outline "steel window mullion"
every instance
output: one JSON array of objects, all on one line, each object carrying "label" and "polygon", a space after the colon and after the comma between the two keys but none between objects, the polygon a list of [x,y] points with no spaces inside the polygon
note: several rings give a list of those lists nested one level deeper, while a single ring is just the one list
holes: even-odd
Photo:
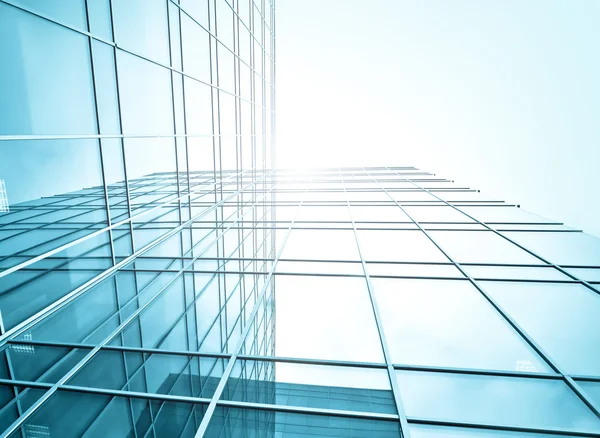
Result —
[{"label": "steel window mullion", "polygon": [[[375,297],[372,283],[368,272],[367,265],[362,254],[356,226],[353,219],[351,205],[346,196],[347,209],[350,220],[352,223],[353,236],[360,259],[366,283],[368,295],[377,329],[386,367],[387,374],[393,396],[394,402],[399,419],[400,433],[403,438],[410,438],[410,433],[405,412],[398,385],[392,359],[389,350],[378,305]],[[342,185],[345,191],[345,185],[342,177]]]},{"label": "steel window mullion", "polygon": [[[270,285],[270,280],[277,264],[277,260],[281,255],[293,227],[293,220],[284,238],[281,247],[269,272],[269,276],[265,280],[261,289],[260,295],[254,303],[254,307],[242,334],[228,362],[214,394],[197,431],[194,437],[199,438],[204,437],[215,409],[231,373],[234,365],[244,345],[246,337],[253,326],[252,322],[254,321],[263,300]],[[298,206],[298,211],[302,206],[302,200]]]}]

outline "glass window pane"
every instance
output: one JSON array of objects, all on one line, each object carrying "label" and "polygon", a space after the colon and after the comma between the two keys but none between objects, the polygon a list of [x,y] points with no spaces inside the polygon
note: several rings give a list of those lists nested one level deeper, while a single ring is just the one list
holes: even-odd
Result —
[{"label": "glass window pane", "polygon": [[568,268],[567,271],[572,274],[583,280],[596,282],[600,282],[600,268]]},{"label": "glass window pane", "polygon": [[299,437],[303,436],[326,437],[365,437],[376,436],[380,438],[398,438],[400,433],[398,421],[387,421],[331,416],[278,412],[266,410],[255,410],[217,407],[210,422],[206,435],[211,437],[246,436],[252,436]]},{"label": "glass window pane", "polygon": [[308,230],[292,230],[287,241],[281,256],[282,259],[335,260],[358,260],[360,259],[353,231]]},{"label": "glass window pane", "polygon": [[[32,265],[29,269],[22,269],[3,278],[0,287],[0,305],[3,320],[6,330],[13,327],[60,299],[65,295],[97,275],[98,271],[93,268],[89,269],[79,267],[77,257],[84,255],[95,256],[103,256],[108,258],[110,251],[106,232],[80,244],[57,253],[58,264],[55,260],[44,259]],[[96,319],[92,318],[87,321],[83,319],[78,322],[83,326]],[[110,267],[100,260],[98,265],[102,270]],[[67,257],[71,259],[66,261],[62,257]],[[78,335],[74,331],[70,335]]]},{"label": "glass window pane", "polygon": [[305,206],[300,209],[296,218],[296,221],[332,221],[337,222],[350,221],[348,208],[345,206],[319,207],[317,206]]},{"label": "glass window pane", "polygon": [[371,262],[366,265],[370,276],[413,276],[436,277],[449,277],[464,278],[463,274],[453,265],[420,264],[410,263],[373,263]]},{"label": "glass window pane", "polygon": [[543,264],[539,260],[505,239],[490,231],[429,231],[429,235],[446,251],[451,258],[458,262],[491,263],[534,264]]},{"label": "glass window pane", "polygon": [[[22,430],[46,431],[62,438],[75,438],[83,436],[109,436],[113,437],[144,436],[152,424],[158,436],[177,436],[194,437],[195,430],[191,431],[188,425],[196,417],[201,420],[204,410],[203,405],[177,402],[168,402],[138,398],[112,397],[104,395],[64,391],[59,390],[30,417],[25,422]],[[21,437],[21,431],[17,431],[11,438]]]},{"label": "glass window pane", "polygon": [[406,412],[408,416],[460,422],[536,428],[561,428],[569,430],[600,430],[600,421],[570,389],[560,380],[449,374],[441,373],[397,371],[398,383]]},{"label": "glass window pane", "polygon": [[183,46],[183,69],[185,73],[199,80],[210,83],[210,65],[209,42],[209,34],[190,18],[184,14],[181,14],[181,27]]},{"label": "glass window pane", "polygon": [[289,261],[278,261],[276,268],[276,272],[281,273],[312,273],[335,274],[362,275],[364,274],[361,262],[348,263],[334,262],[311,262]]},{"label": "glass window pane", "polygon": [[[2,352],[2,361],[6,360],[11,366],[12,378],[17,380],[32,381],[38,381],[48,383],[55,383],[59,380],[79,362],[91,349],[76,349],[27,344],[22,344],[10,344],[9,347]],[[2,378],[8,378],[7,374],[3,372]]]},{"label": "glass window pane", "polygon": [[408,231],[358,230],[358,236],[362,254],[364,260],[377,261],[402,261],[435,262],[447,262],[448,260],[420,230]]},{"label": "glass window pane", "polygon": [[[38,323],[30,330],[21,335],[19,339],[24,340],[33,339],[43,341],[68,342],[98,342],[118,326],[117,321],[113,316],[118,309],[115,291],[116,285],[123,284],[109,277],[84,293],[59,310]],[[51,275],[44,280],[46,294],[37,296],[35,300],[31,299],[31,295],[23,293],[20,298],[21,302],[15,313],[18,322],[36,311],[41,310],[42,306],[51,304],[57,299],[77,286],[74,280],[78,279],[82,283],[93,275],[83,276],[80,270],[70,275],[67,271],[66,276]],[[6,325],[7,317],[3,311],[3,317]],[[28,305],[24,307],[23,302],[28,300]],[[119,274],[125,276],[129,276],[132,274]]]},{"label": "glass window pane", "polygon": [[[410,429],[411,438],[500,438],[556,438],[557,434],[548,434],[530,433],[496,430],[484,429],[434,426],[411,424]],[[561,435],[559,436],[574,437],[574,435]]]},{"label": "glass window pane", "polygon": [[466,206],[460,207],[461,210],[472,216],[477,220],[487,223],[548,223],[555,222],[550,220],[529,212],[517,207],[502,205],[496,206]]},{"label": "glass window pane", "polygon": [[161,354],[150,354],[134,352],[124,352],[112,350],[101,350],[76,374],[66,383],[71,385],[120,390],[208,398],[212,397],[223,373],[227,360],[207,357]]},{"label": "glass window pane", "polygon": [[[27,9],[46,16],[64,24],[86,31],[87,29],[85,0],[48,0],[44,1],[30,0],[13,0],[13,3],[22,6]],[[93,3],[99,3],[96,1]]]},{"label": "glass window pane", "polygon": [[119,106],[117,96],[117,90],[114,48],[108,45],[92,39],[92,51],[94,62],[94,77],[98,110],[100,130],[101,134],[120,134],[119,111]]},{"label": "glass window pane", "polygon": [[395,414],[396,410],[386,369],[375,369],[351,367],[297,364],[266,361],[247,361],[239,360],[234,368],[222,395],[221,399],[260,403],[328,409],[386,413]]},{"label": "glass window pane", "polygon": [[600,266],[600,239],[589,234],[576,232],[505,232],[506,235],[517,242],[553,263],[562,265]]},{"label": "glass window pane", "polygon": [[[15,387],[7,385],[0,385],[0,430],[4,431],[18,418],[19,414],[33,405],[46,391],[42,389]],[[20,438],[22,437],[21,433],[19,432],[11,436]],[[15,397],[15,391],[18,391],[18,395]]]},{"label": "glass window pane", "polygon": [[598,318],[600,314],[600,296],[583,286],[576,284],[481,282],[482,286],[535,341],[569,374],[600,375],[600,351],[597,347],[600,343],[600,324]]},{"label": "glass window pane", "polygon": [[126,49],[169,66],[169,52],[167,26],[166,2],[159,0],[119,0],[112,2],[116,43]]},{"label": "glass window pane", "polygon": [[600,382],[594,381],[579,381],[577,382],[584,391],[588,397],[590,397],[592,402],[596,407],[600,407]]},{"label": "glass window pane", "polygon": [[357,278],[329,277],[293,277],[281,276],[276,279],[276,355],[281,356],[371,362],[380,362],[384,359],[365,280]]},{"label": "glass window pane", "polygon": [[123,129],[123,133],[127,135],[157,135],[174,134],[172,111],[164,109],[172,107],[171,90],[171,78],[169,70],[140,58],[122,51],[117,51],[118,78]]},{"label": "glass window pane", "polygon": [[551,372],[549,367],[503,319],[470,283],[461,281],[376,279],[372,281],[388,344],[394,363],[417,365],[526,371]]},{"label": "glass window pane", "polygon": [[474,222],[471,219],[457,210],[449,206],[404,206],[404,208],[409,215],[417,222]]},{"label": "glass window pane", "polygon": [[[77,33],[1,2],[0,7],[0,53],[2,53],[2,69],[0,69],[0,83],[11,85],[4,88],[0,105],[0,135],[55,134],[97,134],[88,37]],[[31,2],[42,8],[45,5],[54,10],[59,2]],[[72,9],[65,6],[62,10],[77,13],[76,7]]]},{"label": "glass window pane", "polygon": [[507,279],[545,280],[570,280],[570,278],[551,266],[537,267],[519,267],[509,266],[505,267],[499,266],[484,266],[462,265],[462,267],[471,277],[476,278]]},{"label": "glass window pane", "polygon": [[356,222],[406,222],[413,223],[402,211],[398,206],[358,206],[354,205],[351,207],[353,220]]},{"label": "glass window pane", "polygon": [[[95,187],[95,191],[87,190],[79,195],[96,194],[98,199],[92,205],[89,198],[80,198],[75,200],[79,205],[100,207],[104,206],[99,148],[97,140],[32,140],[4,142],[0,143],[0,153],[3,157],[0,161],[0,174],[5,181],[7,191],[11,205],[56,195],[61,196],[52,201],[60,201],[69,196],[75,196],[77,191],[81,191],[85,188]],[[40,218],[44,221],[51,222],[51,218],[47,216]],[[51,204],[55,207],[67,207],[60,204]],[[9,221],[10,216],[4,216],[4,221]],[[41,210],[37,213],[43,213],[48,211]],[[45,199],[44,203],[51,202]],[[71,169],[77,169],[74,173]],[[58,219],[70,216],[66,215]]]},{"label": "glass window pane", "polygon": [[[208,0],[202,0],[200,1],[196,0],[181,0],[181,5],[186,12],[190,15],[197,21],[206,28],[208,28]],[[244,1],[239,3],[244,4]]]}]

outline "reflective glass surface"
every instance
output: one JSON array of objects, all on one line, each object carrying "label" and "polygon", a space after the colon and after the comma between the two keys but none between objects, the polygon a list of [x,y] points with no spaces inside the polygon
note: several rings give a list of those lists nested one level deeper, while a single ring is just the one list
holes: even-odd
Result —
[{"label": "reflective glass surface", "polygon": [[208,436],[221,437],[229,436],[240,437],[248,435],[253,436],[296,437],[305,436],[328,437],[356,437],[365,438],[375,436],[386,438],[397,438],[399,434],[398,423],[391,421],[383,421],[358,418],[315,415],[245,409],[219,408],[213,416],[207,432]]},{"label": "reflective glass surface", "polygon": [[[435,438],[439,437],[458,438],[554,438],[556,435],[533,433],[504,431],[469,428],[448,427],[421,425],[410,425],[411,438]],[[574,435],[565,434],[560,436],[574,437]]]},{"label": "reflective glass surface", "polygon": [[[372,362],[379,362],[383,360],[382,350],[365,280],[358,278],[328,277],[278,277],[276,286],[277,326],[276,350],[280,356],[284,356]],[[344,305],[338,306],[341,301]]]},{"label": "reflective glass surface", "polygon": [[383,369],[299,364],[291,363],[243,360],[238,361],[223,393],[223,398],[227,400],[236,400],[248,402],[350,411],[373,412],[395,414],[396,410],[387,371]]},{"label": "reflective glass surface", "polygon": [[542,360],[494,309],[470,283],[457,281],[372,279],[393,361],[402,364],[443,366],[465,368],[478,368],[521,371],[551,371]]},{"label": "reflective glass surface", "polygon": [[600,353],[596,347],[600,342],[600,336],[598,316],[600,309],[600,296],[582,285],[566,284],[485,282],[484,287],[513,318],[569,373],[600,376]]},{"label": "reflective glass surface", "polygon": [[423,418],[511,426],[538,428],[555,428],[596,431],[600,430],[600,421],[574,393],[560,380],[503,377],[398,371],[397,377],[407,415]]},{"label": "reflective glass surface", "polygon": [[[0,0],[0,386],[0,435],[20,438],[47,437],[329,437],[495,437],[600,436],[599,404],[598,297],[600,277],[599,240],[410,166],[302,170],[278,169],[275,160],[275,1],[54,0]],[[475,220],[499,230],[496,234]]]}]

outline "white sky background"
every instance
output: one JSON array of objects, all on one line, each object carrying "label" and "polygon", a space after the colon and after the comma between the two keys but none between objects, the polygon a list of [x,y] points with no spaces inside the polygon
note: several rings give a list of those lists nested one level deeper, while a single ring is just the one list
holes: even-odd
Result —
[{"label": "white sky background", "polygon": [[467,186],[479,188],[491,198],[517,203],[526,209],[600,236],[600,185],[597,177],[600,158],[600,0],[504,0],[500,1],[460,0],[277,0],[277,154],[279,167],[366,165],[414,165]]}]

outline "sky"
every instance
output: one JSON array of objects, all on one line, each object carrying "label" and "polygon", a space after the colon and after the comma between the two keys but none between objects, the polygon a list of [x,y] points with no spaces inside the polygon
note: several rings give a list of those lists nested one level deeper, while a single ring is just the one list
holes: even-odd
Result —
[{"label": "sky", "polygon": [[360,165],[412,165],[456,181],[460,185],[479,189],[490,198],[520,204],[522,208],[600,236],[600,203],[598,171],[600,152],[600,60],[597,47],[600,40],[600,0],[513,0],[491,1],[469,0],[279,0],[276,4],[277,163],[279,167],[300,167]]}]

